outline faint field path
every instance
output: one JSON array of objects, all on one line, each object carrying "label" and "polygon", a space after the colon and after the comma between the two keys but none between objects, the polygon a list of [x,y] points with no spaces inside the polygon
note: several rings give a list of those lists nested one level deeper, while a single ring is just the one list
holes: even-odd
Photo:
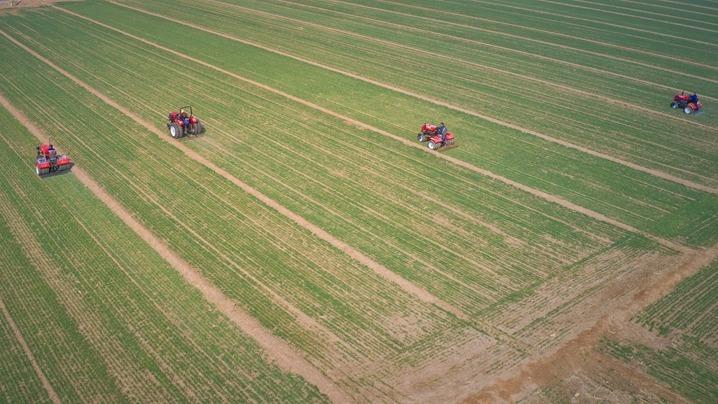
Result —
[{"label": "faint field path", "polygon": [[32,366],[37,376],[40,380],[50,399],[53,403],[57,404],[61,403],[61,400],[45,376],[25,340],[23,336],[6,307],[1,297],[0,298],[0,309],[11,328],[16,339],[21,346]]},{"label": "faint field path", "polygon": [[[308,382],[314,385],[334,402],[348,402],[350,398],[328,378],[305,359],[300,352],[284,341],[274,335],[251,316],[237,307],[235,303],[201,275],[198,271],[182,259],[148,229],[133,217],[131,213],[79,167],[75,166],[71,169],[74,174],[95,196],[112,210],[116,215],[169,264],[182,275],[185,280],[200,291],[205,299],[211,303],[244,332],[254,340],[282,370],[300,375]],[[20,111],[11,104],[4,96],[0,94],[0,103],[40,141],[45,141],[48,137]],[[6,35],[1,29],[0,34]],[[47,63],[53,62],[42,60]]]},{"label": "faint field path", "polygon": [[[219,36],[234,41],[242,43],[297,60],[387,89],[441,106],[471,115],[504,127],[512,129],[609,161],[670,181],[698,190],[709,193],[718,194],[718,188],[701,184],[655,169],[650,168],[575,144],[529,129],[482,114],[478,112],[381,82],[284,52],[250,41],[245,40],[200,26],[135,7],[108,0],[109,3],[137,11]],[[364,128],[387,135],[388,133],[332,111],[328,109],[254,81],[244,78],[200,60],[185,55],[151,42],[71,11],[56,7],[57,9],[121,33],[155,47],[166,50],[186,59],[191,60],[281,95],[347,121],[351,121]],[[406,144],[426,150],[426,148],[394,135],[389,136]],[[459,161],[439,153],[434,153],[442,158]],[[462,162],[464,167],[473,166],[468,163]]]}]

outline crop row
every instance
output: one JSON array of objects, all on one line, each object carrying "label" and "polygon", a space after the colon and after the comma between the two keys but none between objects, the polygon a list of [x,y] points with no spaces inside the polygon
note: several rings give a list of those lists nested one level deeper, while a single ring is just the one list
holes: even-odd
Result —
[{"label": "crop row", "polygon": [[[285,104],[282,111],[275,96],[270,104],[260,98],[270,96],[254,90],[253,96],[235,82],[217,85],[199,75],[206,68],[191,72],[173,87],[181,94],[194,94],[212,120],[207,120],[213,142],[198,141],[187,144],[237,175],[249,172],[257,173],[248,182],[355,246],[374,255],[394,269],[403,269],[402,274],[423,284],[443,298],[456,299],[472,311],[539,280],[544,276],[582,257],[598,246],[590,234],[584,234],[557,219],[564,214],[537,203],[508,188],[474,180],[469,176],[461,183],[454,177],[434,181],[415,169],[416,161],[425,161],[427,157],[400,158],[379,148],[377,152],[362,150],[363,138],[352,136],[345,124],[324,121],[313,111]],[[157,89],[177,81],[182,70],[189,71],[189,66],[170,70],[172,63],[160,59],[146,50],[134,57],[143,60],[143,69],[130,75],[111,68],[114,62],[102,53],[131,55],[131,49],[118,50],[119,44],[113,43],[81,58],[98,62],[101,67],[75,71],[125,104],[154,106],[167,96]],[[249,121],[262,120],[264,134],[236,122],[231,116],[239,116]],[[504,242],[486,242],[485,234],[501,241],[502,233],[487,232],[495,226],[506,235]],[[594,223],[585,228],[604,238],[603,226]],[[490,219],[489,226],[470,221],[473,215]],[[204,94],[222,98],[227,102],[217,107]],[[486,188],[484,192],[462,189],[462,183]],[[240,96],[222,89],[232,85],[244,91]],[[547,213],[548,217],[526,210],[531,204]],[[59,59],[69,69],[73,69],[73,60]],[[320,141],[303,142],[307,132]],[[458,279],[439,290],[435,284]],[[51,58],[62,58],[61,52],[50,51]],[[503,220],[521,221],[508,228]],[[123,95],[120,89],[128,89],[133,98]],[[426,213],[424,205],[439,211]],[[151,77],[154,87],[143,77]],[[572,215],[572,220],[582,220],[580,216]],[[151,111],[150,117],[163,114]],[[519,241],[511,246],[511,238]]]},{"label": "crop row", "polygon": [[[466,132],[471,127],[475,128],[475,134],[467,135],[460,147],[451,151],[452,155],[539,189],[562,196],[572,201],[638,227],[649,228],[661,218],[669,216],[680,206],[684,206],[695,200],[713,197],[627,168],[560,147],[514,131],[509,131],[480,120],[447,111],[447,120],[454,122]],[[115,7],[89,7],[81,12],[120,28],[170,47],[179,40],[183,44],[182,51],[219,67],[268,84],[377,127],[391,128],[392,132],[410,136],[416,131],[415,124],[437,113],[437,109],[415,99],[398,94],[262,51],[197,31],[189,32],[184,27]],[[681,210],[681,218],[685,223],[695,219],[696,210]],[[486,136],[486,140],[474,143],[472,139]],[[202,46],[193,46],[194,41],[202,42]],[[659,227],[654,230],[660,234],[663,229]],[[711,240],[699,240],[705,244]]]},{"label": "crop row", "polygon": [[[3,74],[2,91],[59,142],[72,151],[79,163],[142,222],[230,297],[278,335],[304,350],[312,362],[324,369],[336,370],[339,376],[353,370],[344,365],[386,357],[421,339],[431,339],[457,324],[436,308],[419,302],[399,289],[292,224],[204,167],[186,158],[181,158],[176,150],[44,65],[33,64],[31,56],[8,42],[2,50],[13,53],[9,74]],[[312,319],[316,325],[309,326],[296,316]],[[20,73],[18,66],[33,66]]]},{"label": "crop row", "polygon": [[[156,254],[71,175],[57,176],[45,181],[35,178],[30,160],[33,138],[14,121],[8,121],[2,136],[3,183],[2,218],[12,225],[10,232],[22,247],[18,250],[33,256],[23,269],[7,267],[8,289],[2,293],[37,357],[63,400],[87,400],[92,398],[142,400],[180,400],[193,397],[213,397],[218,400],[275,398],[279,400],[319,400],[319,392],[296,376],[288,375],[266,362],[256,345],[213,308]],[[43,312],[52,299],[51,312],[62,326],[55,331]],[[86,342],[72,342],[60,337],[63,330],[75,338],[83,338]],[[62,359],[63,350],[80,357]],[[83,355],[94,364],[82,363]],[[39,335],[48,338],[40,344]]]},{"label": "crop row", "polygon": [[702,403],[714,403],[718,398],[718,373],[715,360],[717,352],[714,347],[696,343],[686,342],[682,344],[661,349],[651,348],[642,344],[605,340],[602,347],[603,351],[613,356],[643,369],[658,380],[668,385],[674,390],[693,402]]},{"label": "crop row", "polygon": [[683,334],[688,334],[694,337],[714,343],[718,342],[718,317],[716,313],[718,306],[718,261],[711,265],[707,266],[691,277],[683,281],[669,294],[647,308],[637,317],[636,321],[652,330],[656,330],[661,334],[666,335],[678,329]]},{"label": "crop row", "polygon": [[[232,8],[230,4],[211,1],[207,3],[190,2],[182,6],[194,14],[208,16],[202,20],[213,26],[224,27],[223,31],[304,57],[366,77],[413,91],[516,124],[575,142],[593,149],[609,152],[635,162],[665,169],[671,167],[700,175],[716,171],[716,149],[712,140],[716,128],[700,127],[675,119],[683,116],[666,108],[670,94],[665,94],[647,105],[653,109],[675,114],[674,118],[647,115],[645,110],[627,108],[625,104],[616,105],[593,96],[534,80],[543,76],[544,65],[529,64],[522,66],[521,73],[507,74],[502,64],[497,67],[485,68],[486,61],[478,56],[466,61],[458,60],[455,55],[436,53],[431,49],[406,49],[403,43],[371,40],[299,23],[295,19],[287,21],[275,14],[268,16],[243,7]],[[156,11],[166,7],[162,2],[153,6],[145,2],[143,7]],[[628,84],[618,80],[612,86],[622,88]],[[181,19],[180,12],[163,13]],[[625,102],[632,104],[642,101],[633,98]],[[606,93],[605,97],[613,99],[614,95]],[[303,28],[297,33],[297,25]]]},{"label": "crop row", "polygon": [[674,389],[693,401],[709,403],[714,402],[718,399],[718,354],[717,348],[718,322],[715,311],[718,307],[718,261],[714,261],[695,274],[679,283],[672,292],[651,305],[637,315],[634,321],[670,340],[670,347],[654,347],[631,341],[613,340],[606,341],[604,350],[614,356],[646,369],[648,373],[668,384]]}]

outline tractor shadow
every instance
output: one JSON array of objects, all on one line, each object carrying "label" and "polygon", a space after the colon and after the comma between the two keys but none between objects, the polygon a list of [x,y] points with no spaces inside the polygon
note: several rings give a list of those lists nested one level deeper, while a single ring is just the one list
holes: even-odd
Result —
[{"label": "tractor shadow", "polygon": [[60,171],[57,171],[40,176],[36,175],[38,177],[42,180],[43,180],[58,176],[63,176],[68,174],[72,172],[72,167],[73,169],[74,165],[73,163],[72,165],[69,169]]}]

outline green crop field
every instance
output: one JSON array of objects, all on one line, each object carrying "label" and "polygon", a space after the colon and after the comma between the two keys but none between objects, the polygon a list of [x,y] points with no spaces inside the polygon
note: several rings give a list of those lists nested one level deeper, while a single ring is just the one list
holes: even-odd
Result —
[{"label": "green crop field", "polygon": [[[706,266],[718,252],[718,7],[708,0],[678,8],[676,1],[490,0],[270,0],[86,0],[0,9],[0,232],[0,344],[0,401],[450,402],[454,401],[563,400],[588,391],[612,401],[715,400],[715,372],[716,332],[715,266]],[[33,168],[34,145],[49,138],[76,163],[71,172],[39,179]],[[189,104],[207,128],[203,134],[173,140],[166,131],[167,113]],[[458,144],[433,152],[415,139],[422,122],[446,122]],[[706,108],[690,115],[668,107],[674,92],[697,91]],[[606,362],[600,366],[576,359],[584,350]],[[659,344],[667,338],[681,343],[667,350]],[[617,368],[631,381],[620,385]],[[687,368],[691,377],[672,376]]]}]

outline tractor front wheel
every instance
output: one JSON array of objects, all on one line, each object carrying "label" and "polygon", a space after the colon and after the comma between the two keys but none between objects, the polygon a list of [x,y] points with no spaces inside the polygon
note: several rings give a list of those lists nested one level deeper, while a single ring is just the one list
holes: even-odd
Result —
[{"label": "tractor front wheel", "polygon": [[425,135],[423,133],[419,133],[418,135],[417,133],[417,139],[418,141],[424,143],[422,142],[426,141],[426,139]]},{"label": "tractor front wheel", "polygon": [[671,102],[670,106],[672,107],[670,108],[676,109],[678,108],[678,104],[674,101],[675,102]]},{"label": "tractor front wheel", "polygon": [[172,138],[177,139],[181,137],[182,137],[183,133],[182,129],[178,124],[174,123],[173,123],[169,125],[169,131]]}]

